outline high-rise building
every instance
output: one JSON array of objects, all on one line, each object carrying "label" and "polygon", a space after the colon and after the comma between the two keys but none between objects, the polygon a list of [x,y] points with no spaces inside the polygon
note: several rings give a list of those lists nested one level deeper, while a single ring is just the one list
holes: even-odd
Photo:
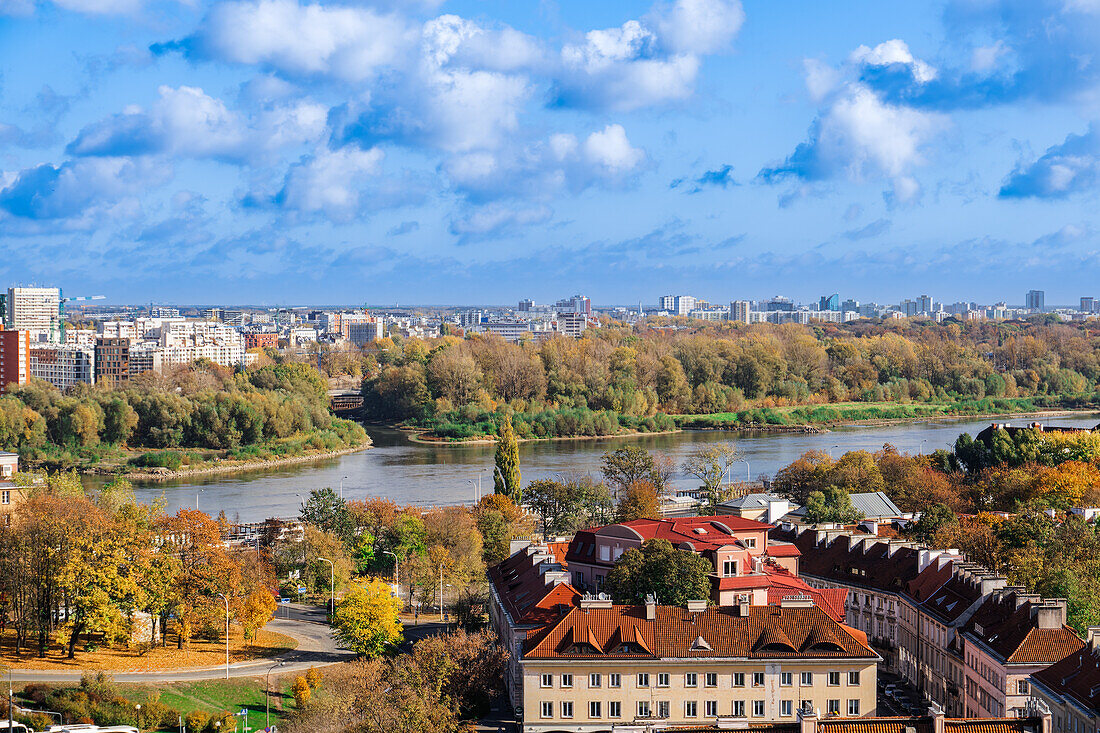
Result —
[{"label": "high-rise building", "polygon": [[556,329],[564,335],[575,338],[579,337],[587,327],[587,316],[582,313],[576,312],[563,312],[557,314],[555,318]]},{"label": "high-rise building", "polygon": [[358,346],[363,346],[369,344],[378,339],[385,337],[385,330],[384,323],[381,318],[375,318],[368,322],[356,323],[349,324],[348,329],[348,337],[351,342]]},{"label": "high-rise building", "polygon": [[738,322],[749,323],[750,319],[751,303],[746,300],[739,300],[730,302],[729,320]]},{"label": "high-rise building", "polygon": [[534,303],[531,299],[524,299],[519,301],[517,310],[520,312],[529,312],[533,309]]},{"label": "high-rise building", "polygon": [[840,311],[840,306],[839,295],[835,293],[828,296],[821,296],[819,303],[819,311]]},{"label": "high-rise building", "polygon": [[591,315],[591,303],[589,298],[583,295],[578,294],[571,297],[560,300],[555,303],[554,310],[557,313],[577,313],[586,315]]},{"label": "high-rise building", "polygon": [[917,309],[918,313],[926,314],[930,315],[933,311],[933,299],[929,296],[921,294],[916,301],[917,305]]},{"label": "high-rise building", "polygon": [[774,296],[773,298],[763,301],[761,310],[766,312],[787,311],[795,311],[794,303],[788,298],[781,296]]},{"label": "high-rise building", "polygon": [[[457,316],[459,325],[465,329],[479,325],[481,322],[483,314],[481,310],[466,310],[458,313]],[[519,311],[527,312],[531,309],[523,310],[522,305],[526,302],[530,305],[531,301],[521,301]]]},{"label": "high-rise building", "polygon": [[63,390],[81,383],[90,384],[95,380],[94,357],[95,347],[66,344],[42,344],[32,346],[29,352],[29,373],[32,377],[43,380]]},{"label": "high-rise building", "polygon": [[96,383],[106,382],[109,386],[130,378],[130,337],[99,337],[96,343],[94,354],[95,378]]},{"label": "high-rise building", "polygon": [[1095,297],[1086,297],[1080,298],[1080,310],[1086,313],[1092,313],[1096,311],[1095,302]]},{"label": "high-rise building", "polygon": [[1025,309],[1042,312],[1045,307],[1045,292],[1041,290],[1029,290],[1025,297]]},{"label": "high-rise building", "polygon": [[841,305],[841,311],[846,312],[858,312],[860,307],[860,302],[856,300],[852,299],[846,299]]},{"label": "high-rise building", "polygon": [[29,332],[31,341],[59,341],[61,325],[60,316],[61,291],[57,288],[21,287],[12,287],[8,289],[5,301],[4,326],[9,329]]},{"label": "high-rise building", "polygon": [[15,330],[0,330],[0,394],[5,394],[11,385],[25,384],[29,377],[29,364],[30,336],[28,332]]}]

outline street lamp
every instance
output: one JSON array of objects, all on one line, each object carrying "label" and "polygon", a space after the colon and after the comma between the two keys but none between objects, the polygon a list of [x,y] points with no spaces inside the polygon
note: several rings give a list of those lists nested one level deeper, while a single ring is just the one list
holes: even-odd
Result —
[{"label": "street lamp", "polygon": [[346,480],[350,477],[344,476],[340,478],[340,498],[342,499],[344,498],[343,489],[343,484],[344,480]]},{"label": "street lamp", "polygon": [[443,622],[444,618],[443,613],[443,565],[442,562],[439,566],[440,576],[440,603],[439,607],[440,611],[440,622]]},{"label": "street lamp", "polygon": [[270,675],[272,670],[278,667],[284,666],[285,662],[281,659],[277,659],[275,664],[272,665],[267,672],[267,679],[265,691],[266,724],[266,728],[270,729]]},{"label": "street lamp", "polygon": [[140,733],[141,727],[140,710],[141,712],[141,704],[135,704],[136,711],[137,723],[137,728]]},{"label": "street lamp", "polygon": [[923,439],[920,441],[919,450],[919,455],[923,455],[923,444],[929,441],[926,440],[928,439]]},{"label": "street lamp", "polygon": [[327,562],[330,566],[330,614],[334,613],[334,564],[332,560],[321,557],[320,556],[317,560]]},{"label": "street lamp", "polygon": [[398,594],[400,594],[399,577],[399,559],[397,554],[391,551],[383,551],[383,554],[387,554],[392,555],[395,559],[394,583],[397,588]]},{"label": "street lamp", "polygon": [[749,459],[745,458],[744,459],[740,459],[736,462],[744,462],[746,465],[746,482],[751,484],[751,476],[750,463]]},{"label": "street lamp", "polygon": [[197,512],[201,508],[199,507],[200,501],[200,494],[206,490],[201,488],[196,491],[196,501],[195,508]]},{"label": "street lamp", "polygon": [[226,679],[228,680],[230,676],[230,650],[229,631],[229,606],[227,596],[221,593],[216,593],[225,603],[225,610],[226,650]]}]

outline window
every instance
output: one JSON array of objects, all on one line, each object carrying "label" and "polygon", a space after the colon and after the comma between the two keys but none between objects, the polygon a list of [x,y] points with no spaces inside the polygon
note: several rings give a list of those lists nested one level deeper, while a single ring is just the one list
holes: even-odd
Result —
[{"label": "window", "polygon": [[756,538],[745,538],[744,541],[745,547],[752,549],[756,548]]},{"label": "window", "polygon": [[643,688],[647,688],[650,686],[649,673],[638,673],[637,676],[637,686]]},{"label": "window", "polygon": [[668,673],[657,673],[657,687],[662,687],[667,688],[670,684],[670,677]]},{"label": "window", "polygon": [[763,717],[765,713],[765,702],[762,700],[753,700],[753,717]]},{"label": "window", "polygon": [[645,718],[650,717],[650,705],[649,701],[637,701],[637,716],[641,718]]},{"label": "window", "polygon": [[753,687],[760,687],[764,686],[765,680],[764,673],[760,672],[754,672],[752,676],[752,683]]},{"label": "window", "polygon": [[840,699],[831,699],[827,701],[827,713],[830,715],[839,715],[840,711]]},{"label": "window", "polygon": [[734,700],[732,708],[732,715],[735,717],[745,717],[745,702],[741,700]]},{"label": "window", "polygon": [[727,560],[723,562],[723,577],[732,577],[737,575],[737,564],[736,560]]},{"label": "window", "polygon": [[561,688],[573,688],[573,674],[561,674]]},{"label": "window", "polygon": [[541,704],[541,718],[553,718],[553,702],[547,701],[543,701]]},{"label": "window", "polygon": [[717,687],[717,673],[705,673],[705,687]]},{"label": "window", "polygon": [[848,716],[860,716],[860,699],[849,699],[847,702],[847,712]]},{"label": "window", "polygon": [[800,675],[800,686],[812,686],[813,682],[813,672],[801,672]]},{"label": "window", "polygon": [[685,678],[685,687],[689,687],[692,688],[697,687],[698,682],[697,677],[697,673],[686,673]]},{"label": "window", "polygon": [[597,701],[591,701],[589,704],[589,718],[601,718],[601,702]]},{"label": "window", "polygon": [[542,674],[540,680],[540,686],[543,688],[549,688],[553,686],[553,676],[550,674]]},{"label": "window", "polygon": [[786,717],[791,717],[793,714],[793,700],[781,700],[780,705],[780,715]]},{"label": "window", "polygon": [[802,712],[807,713],[811,713],[814,711],[813,702],[812,700],[800,700],[800,705]]},{"label": "window", "polygon": [[829,671],[827,681],[828,686],[840,686],[840,673],[837,671]]},{"label": "window", "polygon": [[621,687],[621,675],[618,673],[609,673],[609,687],[613,688],[617,688]]},{"label": "window", "polygon": [[860,684],[860,673],[857,669],[856,671],[848,671],[848,685],[852,685],[854,686]]},{"label": "window", "polygon": [[602,679],[601,675],[598,673],[594,673],[589,675],[589,688],[601,688]]},{"label": "window", "polygon": [[705,703],[705,716],[710,717],[717,717],[718,713],[718,702],[715,700],[706,700]]},{"label": "window", "polygon": [[657,717],[659,718],[666,719],[670,717],[670,705],[669,701],[657,701]]},{"label": "window", "polygon": [[1027,680],[1022,679],[1017,681],[1017,693],[1022,695],[1029,694],[1028,684]]},{"label": "window", "polygon": [[789,687],[793,684],[791,672],[782,672],[780,676],[780,682],[781,686]]},{"label": "window", "polygon": [[561,716],[564,718],[573,718],[573,702],[569,701],[562,701],[561,704]]},{"label": "window", "polygon": [[10,490],[3,490],[0,494],[0,503],[6,505],[10,504]]},{"label": "window", "polygon": [[697,701],[685,701],[685,717],[690,717],[692,718],[697,717]]},{"label": "window", "polygon": [[617,701],[609,701],[608,711],[609,717],[614,718],[621,718],[621,702]]},{"label": "window", "polygon": [[745,677],[744,673],[734,673],[733,678],[733,687],[745,687]]}]

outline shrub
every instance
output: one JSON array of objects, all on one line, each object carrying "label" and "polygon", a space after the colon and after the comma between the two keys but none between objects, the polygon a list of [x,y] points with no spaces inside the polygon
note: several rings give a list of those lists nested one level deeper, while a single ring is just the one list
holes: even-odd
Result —
[{"label": "shrub", "polygon": [[311,697],[311,689],[309,684],[304,676],[297,676],[293,685],[293,691],[296,707],[301,708],[307,704]]},{"label": "shrub", "polygon": [[319,689],[322,681],[322,675],[315,667],[311,666],[308,671],[305,677],[307,684],[311,690],[315,690]]}]

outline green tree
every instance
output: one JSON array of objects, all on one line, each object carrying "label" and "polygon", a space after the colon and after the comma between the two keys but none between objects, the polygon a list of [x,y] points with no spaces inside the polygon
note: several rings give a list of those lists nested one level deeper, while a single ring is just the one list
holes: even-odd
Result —
[{"label": "green tree", "polygon": [[805,509],[805,517],[807,522],[812,524],[823,523],[833,523],[848,524],[857,522],[863,518],[863,514],[852,505],[851,498],[848,492],[841,488],[834,486],[829,486],[823,491],[815,491],[810,494]]},{"label": "green tree", "polygon": [[669,474],[668,468],[649,451],[635,446],[629,446],[605,453],[602,458],[602,473],[616,495],[621,491],[638,481],[646,481],[659,492],[663,490]]},{"label": "green tree", "polygon": [[400,602],[392,593],[389,585],[380,579],[374,578],[363,584],[355,586],[347,596],[337,604],[333,619],[336,636],[347,648],[363,656],[376,657],[384,654],[386,644],[398,645],[403,638],[401,622],[399,616]]},{"label": "green tree", "polygon": [[522,502],[523,494],[519,461],[518,445],[514,432],[510,416],[504,415],[499,422],[495,461],[494,483],[496,493],[507,495],[517,505]]},{"label": "green tree", "polygon": [[710,578],[713,568],[707,560],[693,552],[676,549],[665,539],[654,539],[645,542],[641,547],[627,550],[616,562],[606,579],[605,588],[617,602],[631,604],[643,603],[651,593],[659,603],[669,605],[683,605],[689,600],[710,599]]},{"label": "green tree", "polygon": [[948,506],[942,503],[936,503],[922,512],[920,518],[911,529],[911,536],[918,541],[927,544],[931,544],[934,537],[941,529],[958,522],[958,517]]},{"label": "green tree", "polygon": [[327,487],[323,489],[315,489],[311,491],[309,497],[300,510],[300,520],[317,528],[323,532],[334,535],[346,542],[351,542],[354,530],[354,524],[345,500],[339,497],[333,489]]},{"label": "green tree", "polygon": [[700,488],[706,498],[706,511],[711,514],[715,513],[716,505],[721,501],[720,490],[723,479],[727,477],[732,465],[742,459],[739,450],[731,443],[721,443],[694,450],[683,462],[682,469],[702,481]]}]

